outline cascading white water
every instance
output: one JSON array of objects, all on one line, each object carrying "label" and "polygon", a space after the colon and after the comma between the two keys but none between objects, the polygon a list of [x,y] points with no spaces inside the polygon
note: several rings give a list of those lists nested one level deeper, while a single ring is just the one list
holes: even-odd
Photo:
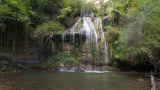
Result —
[{"label": "cascading white water", "polygon": [[[90,47],[95,49],[97,53],[101,53],[98,51],[100,51],[99,49],[99,45],[102,45],[103,46],[104,58],[105,63],[107,64],[108,60],[107,46],[106,42],[105,37],[102,26],[102,20],[99,18],[94,18],[95,21],[93,22],[91,17],[83,17],[81,18],[76,22],[72,28],[65,32],[64,31],[63,38],[63,44],[64,42],[65,36],[66,34],[70,34],[70,37],[73,39],[70,39],[74,46],[75,38],[75,34],[78,33],[82,36],[82,34],[85,34],[86,36],[86,41],[87,39],[90,45],[90,46],[94,46],[96,47]],[[99,55],[100,54],[96,54],[99,56],[96,56],[98,60],[99,58],[100,60]]]},{"label": "cascading white water", "polygon": [[104,50],[103,49],[104,55],[104,59],[106,64],[107,64],[109,60],[108,59],[108,50],[106,41],[105,36],[105,34],[102,27],[102,22],[101,18],[96,18],[95,20],[95,24],[96,28],[99,32],[99,35],[101,39],[101,42],[103,46]]},{"label": "cascading white water", "polygon": [[[91,53],[95,52],[93,53],[95,53],[94,57],[96,54],[95,60],[94,58],[95,62],[95,66],[96,65],[98,60],[99,60],[99,47],[98,36],[97,31],[95,27],[93,21],[92,23],[91,17],[83,17],[83,29],[80,30],[84,30],[86,33],[87,40],[89,40],[90,44],[89,42],[90,45]],[[94,51],[92,51],[93,49]],[[96,68],[95,69],[96,71]]]},{"label": "cascading white water", "polygon": [[76,29],[79,24],[81,20],[81,19],[80,17],[76,23],[75,23],[73,27],[71,27],[68,31],[64,31],[64,33],[62,35],[62,44],[63,48],[62,46],[64,52],[64,47],[65,39],[65,35],[69,33],[70,35],[70,40],[72,37],[72,41],[71,41],[74,45],[75,39],[75,35]]},{"label": "cascading white water", "polygon": [[91,44],[95,43],[96,47],[96,50],[99,51],[98,48],[98,35],[93,23],[94,22],[92,22],[90,17],[83,17],[83,23],[84,21],[83,25],[83,29],[80,30],[85,30],[81,32],[85,32],[84,31],[86,32],[86,36],[91,42]]},{"label": "cascading white water", "polygon": [[71,29],[70,34],[72,35],[73,41],[72,41],[74,44],[75,40],[75,35],[76,29],[81,20],[81,18],[79,19],[78,20],[75,24]]}]

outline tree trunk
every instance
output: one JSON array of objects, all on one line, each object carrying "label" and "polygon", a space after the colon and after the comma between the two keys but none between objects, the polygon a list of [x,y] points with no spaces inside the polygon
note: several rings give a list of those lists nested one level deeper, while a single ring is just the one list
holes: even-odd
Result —
[{"label": "tree trunk", "polygon": [[14,57],[15,55],[15,40],[16,40],[15,36],[15,32],[13,30],[13,36],[12,49],[12,53]]}]

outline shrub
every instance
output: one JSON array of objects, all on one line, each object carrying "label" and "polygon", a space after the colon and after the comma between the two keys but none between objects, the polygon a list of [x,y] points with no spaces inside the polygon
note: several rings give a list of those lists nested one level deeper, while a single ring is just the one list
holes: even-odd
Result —
[{"label": "shrub", "polygon": [[60,53],[56,55],[57,56],[52,57],[46,61],[45,61],[41,64],[43,68],[56,68],[57,67],[61,64],[63,64],[67,66],[67,65],[70,66],[78,64],[78,60],[76,56],[77,55],[64,53]]}]

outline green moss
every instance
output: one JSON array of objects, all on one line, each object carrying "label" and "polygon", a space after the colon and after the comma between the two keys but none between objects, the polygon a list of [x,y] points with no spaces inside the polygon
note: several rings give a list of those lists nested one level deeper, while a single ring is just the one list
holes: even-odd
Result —
[{"label": "green moss", "polygon": [[54,68],[59,67],[60,64],[64,64],[66,66],[70,66],[77,65],[78,64],[78,60],[76,56],[77,55],[64,53],[60,53],[56,55],[57,56],[52,57],[47,60],[43,62],[42,62],[40,66],[43,68]]}]

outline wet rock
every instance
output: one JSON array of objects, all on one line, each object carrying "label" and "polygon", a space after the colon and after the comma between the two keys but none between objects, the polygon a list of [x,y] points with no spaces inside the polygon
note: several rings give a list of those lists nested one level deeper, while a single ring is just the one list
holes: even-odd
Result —
[{"label": "wet rock", "polygon": [[6,61],[1,61],[0,64],[3,65],[7,65],[9,63]]},{"label": "wet rock", "polygon": [[64,66],[64,64],[62,63],[58,66],[61,68],[65,67]]},{"label": "wet rock", "polygon": [[80,67],[79,70],[79,72],[85,72],[85,71],[84,67]]},{"label": "wet rock", "polygon": [[138,78],[137,81],[140,82],[144,82],[144,79],[140,78]]},{"label": "wet rock", "polygon": [[0,88],[3,88],[7,86],[1,85],[0,84]]}]

